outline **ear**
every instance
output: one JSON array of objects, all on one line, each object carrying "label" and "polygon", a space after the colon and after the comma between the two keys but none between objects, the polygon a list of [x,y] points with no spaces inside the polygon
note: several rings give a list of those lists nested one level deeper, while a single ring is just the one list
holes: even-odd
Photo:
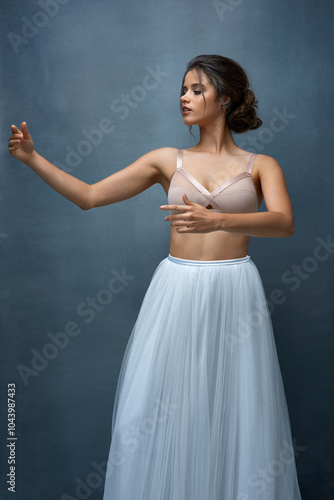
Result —
[{"label": "ear", "polygon": [[224,95],[221,101],[221,106],[223,109],[229,107],[229,106],[231,103],[231,98],[229,96],[225,95]]}]

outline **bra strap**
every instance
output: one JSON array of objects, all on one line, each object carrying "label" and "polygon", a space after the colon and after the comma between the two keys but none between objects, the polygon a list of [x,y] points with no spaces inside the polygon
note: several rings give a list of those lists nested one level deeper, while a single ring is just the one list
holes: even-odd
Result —
[{"label": "bra strap", "polygon": [[246,169],[247,174],[248,173],[251,173],[254,163],[255,159],[257,155],[258,154],[252,153],[250,156]]},{"label": "bra strap", "polygon": [[183,149],[179,149],[177,153],[177,170],[181,169],[182,168],[183,160]]}]

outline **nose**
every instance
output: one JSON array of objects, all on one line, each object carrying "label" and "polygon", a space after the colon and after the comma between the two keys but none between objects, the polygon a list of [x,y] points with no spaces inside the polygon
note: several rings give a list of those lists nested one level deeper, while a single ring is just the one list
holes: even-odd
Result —
[{"label": "nose", "polygon": [[188,102],[189,102],[189,100],[188,91],[186,92],[180,97],[181,103]]}]

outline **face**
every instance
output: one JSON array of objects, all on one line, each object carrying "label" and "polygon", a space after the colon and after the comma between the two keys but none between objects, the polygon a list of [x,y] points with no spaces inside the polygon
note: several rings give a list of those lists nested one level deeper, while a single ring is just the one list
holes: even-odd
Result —
[{"label": "face", "polygon": [[223,112],[221,106],[221,102],[217,99],[215,87],[213,87],[205,73],[200,72],[201,77],[199,78],[197,70],[194,69],[186,74],[182,89],[182,94],[180,98],[183,117],[185,125],[204,125],[223,118]]}]

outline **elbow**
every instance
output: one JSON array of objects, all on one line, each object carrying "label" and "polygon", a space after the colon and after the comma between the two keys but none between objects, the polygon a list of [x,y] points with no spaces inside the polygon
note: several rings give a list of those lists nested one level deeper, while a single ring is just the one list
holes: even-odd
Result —
[{"label": "elbow", "polygon": [[94,208],[94,204],[87,202],[89,201],[85,201],[81,203],[79,203],[77,204],[80,209],[84,211],[90,210],[90,209]]},{"label": "elbow", "polygon": [[286,225],[286,236],[289,237],[293,236],[295,232],[295,228],[294,221],[293,219],[291,220],[289,220]]},{"label": "elbow", "polygon": [[84,211],[90,210],[96,206],[94,202],[93,194],[91,188],[91,186],[89,186],[88,190],[83,197],[79,200],[77,204],[80,209]]},{"label": "elbow", "polygon": [[290,237],[294,235],[295,231],[294,218],[283,214],[281,214],[281,216],[278,222],[276,229],[276,236],[279,237]]}]

